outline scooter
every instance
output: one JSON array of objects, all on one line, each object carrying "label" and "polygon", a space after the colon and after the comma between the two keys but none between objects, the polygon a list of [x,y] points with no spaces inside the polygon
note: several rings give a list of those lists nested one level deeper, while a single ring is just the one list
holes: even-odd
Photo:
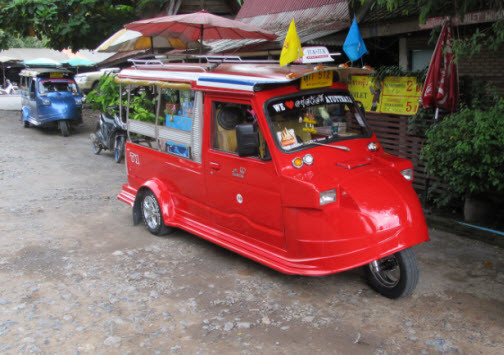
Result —
[{"label": "scooter", "polygon": [[12,83],[8,78],[6,81],[7,86],[5,88],[1,89],[0,90],[0,95],[15,95],[19,93],[19,89],[16,83]]},{"label": "scooter", "polygon": [[126,124],[120,119],[119,110],[115,110],[113,117],[111,117],[105,113],[100,114],[100,118],[97,123],[96,132],[91,134],[90,137],[93,147],[93,151],[97,156],[102,150],[114,150],[114,159],[116,163],[120,163],[124,157],[125,144],[127,136],[126,129]]}]

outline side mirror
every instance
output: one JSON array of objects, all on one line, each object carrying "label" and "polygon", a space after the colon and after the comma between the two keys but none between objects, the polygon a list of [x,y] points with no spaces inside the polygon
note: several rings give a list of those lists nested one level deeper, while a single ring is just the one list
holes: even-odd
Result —
[{"label": "side mirror", "polygon": [[258,132],[254,131],[254,127],[253,124],[242,124],[236,126],[237,149],[239,157],[253,156],[257,156],[259,149],[259,136]]}]

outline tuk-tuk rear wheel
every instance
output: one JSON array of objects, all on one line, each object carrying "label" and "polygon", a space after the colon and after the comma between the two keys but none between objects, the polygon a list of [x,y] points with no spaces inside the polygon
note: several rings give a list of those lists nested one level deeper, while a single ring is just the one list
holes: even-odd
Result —
[{"label": "tuk-tuk rear wheel", "polygon": [[24,116],[23,111],[21,111],[20,116],[21,116],[21,120],[23,124],[24,129],[25,128],[29,128],[30,127],[30,123],[28,121],[24,120]]},{"label": "tuk-tuk rear wheel", "polygon": [[419,275],[418,263],[414,253],[411,249],[406,249],[392,255],[385,257],[367,265],[365,269],[367,280],[371,287],[384,296],[393,299],[404,297],[412,293],[418,283]]},{"label": "tuk-tuk rear wheel", "polygon": [[116,138],[114,153],[114,159],[116,163],[121,163],[122,160],[124,156],[125,138],[122,136]]},{"label": "tuk-tuk rear wheel", "polygon": [[141,207],[142,217],[145,224],[150,233],[158,236],[165,235],[171,232],[173,230],[164,224],[162,213],[158,202],[156,197],[152,191],[148,190],[143,194],[141,203]]}]

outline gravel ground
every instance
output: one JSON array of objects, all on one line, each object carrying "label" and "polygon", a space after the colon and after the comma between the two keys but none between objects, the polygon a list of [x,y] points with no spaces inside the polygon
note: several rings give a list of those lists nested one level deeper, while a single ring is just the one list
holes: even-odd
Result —
[{"label": "gravel ground", "polygon": [[432,241],[415,247],[421,270],[420,283],[412,296],[396,301],[383,298],[366,286],[360,269],[326,277],[286,276],[182,231],[160,238],[150,235],[143,226],[132,227],[131,208],[115,198],[125,180],[124,164],[115,164],[111,152],[93,155],[88,138],[99,115],[86,110],[85,123],[65,139],[55,130],[23,129],[17,112],[0,111],[0,353],[122,354],[161,353],[199,354],[258,353],[292,354],[323,353],[380,354],[425,354],[448,353],[486,354],[504,353],[504,252],[496,247],[435,230],[430,231]]}]

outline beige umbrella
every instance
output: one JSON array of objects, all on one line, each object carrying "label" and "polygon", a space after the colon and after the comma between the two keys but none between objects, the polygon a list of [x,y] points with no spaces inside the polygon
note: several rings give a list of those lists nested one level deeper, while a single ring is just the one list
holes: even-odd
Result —
[{"label": "beige umbrella", "polygon": [[123,28],[115,33],[101,44],[96,50],[100,52],[127,52],[135,50],[146,50],[158,48],[173,49],[186,49],[187,47],[183,40],[178,38],[169,38],[158,36],[144,36],[139,32]]}]

